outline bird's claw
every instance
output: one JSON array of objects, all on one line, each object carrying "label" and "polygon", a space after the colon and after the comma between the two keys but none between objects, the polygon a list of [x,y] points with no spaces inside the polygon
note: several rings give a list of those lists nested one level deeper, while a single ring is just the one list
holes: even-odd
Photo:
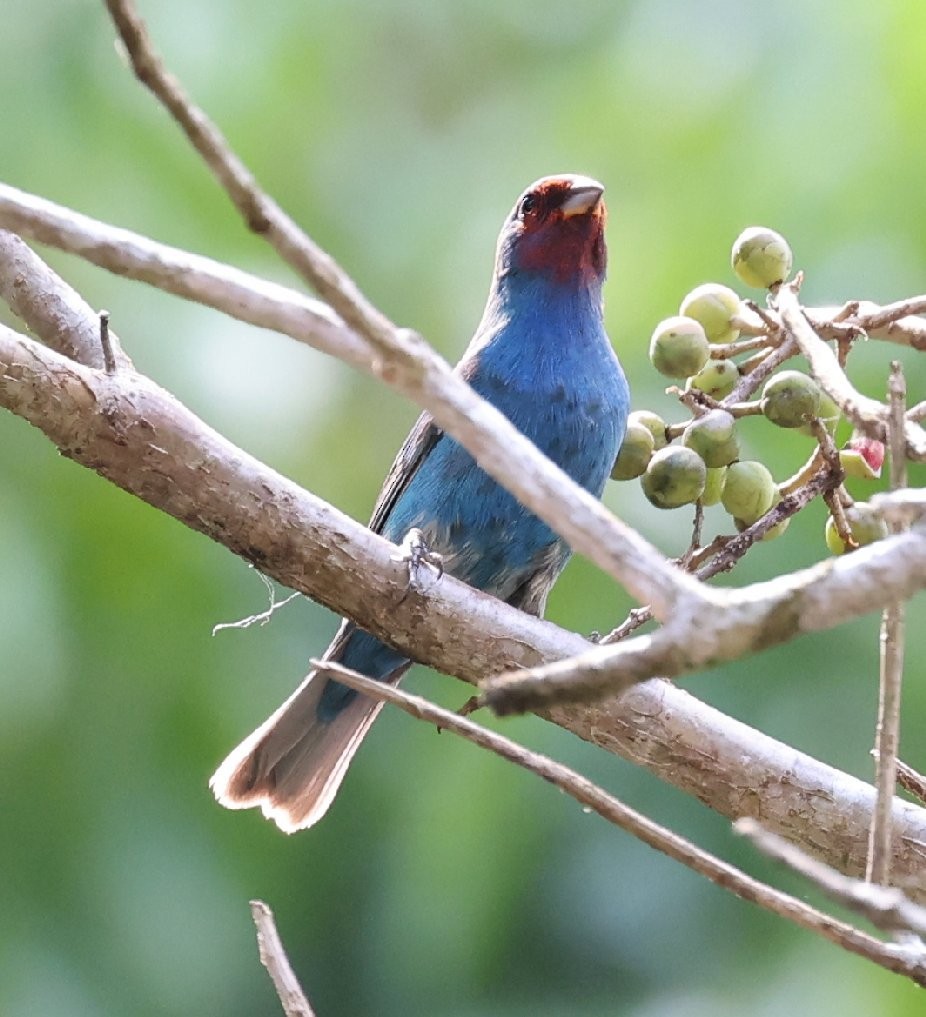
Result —
[{"label": "bird's claw", "polygon": [[[408,564],[408,584],[405,596],[412,590],[420,594],[427,592],[442,576],[444,571],[442,556],[429,548],[421,529],[413,527],[408,532],[399,548],[399,553],[393,555],[393,560]],[[423,581],[423,575],[430,575],[433,581],[428,584]]]}]

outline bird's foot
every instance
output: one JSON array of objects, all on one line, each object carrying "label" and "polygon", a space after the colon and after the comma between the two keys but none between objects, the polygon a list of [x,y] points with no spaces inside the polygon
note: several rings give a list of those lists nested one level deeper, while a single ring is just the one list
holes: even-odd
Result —
[{"label": "bird's foot", "polygon": [[[444,570],[442,556],[430,549],[421,530],[414,526],[406,535],[399,549],[399,553],[393,556],[394,560],[406,563],[408,568],[408,584],[405,596],[412,590],[420,594],[426,593],[442,576]],[[424,582],[425,576],[431,576],[431,582]]]}]

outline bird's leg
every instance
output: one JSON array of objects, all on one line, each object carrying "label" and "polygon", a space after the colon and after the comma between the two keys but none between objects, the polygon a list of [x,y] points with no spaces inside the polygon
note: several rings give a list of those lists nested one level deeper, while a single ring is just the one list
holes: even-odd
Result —
[{"label": "bird's leg", "polygon": [[408,532],[399,548],[399,553],[393,556],[394,560],[406,563],[408,568],[408,585],[403,600],[411,589],[420,594],[426,593],[431,584],[427,585],[423,582],[423,574],[432,574],[434,584],[442,577],[444,569],[442,556],[429,548],[421,529],[413,527]]}]

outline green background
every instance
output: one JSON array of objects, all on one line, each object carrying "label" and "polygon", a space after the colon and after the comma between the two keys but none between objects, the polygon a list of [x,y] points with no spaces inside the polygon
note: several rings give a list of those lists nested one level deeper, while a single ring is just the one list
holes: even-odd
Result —
[{"label": "green background", "polygon": [[[388,709],[377,723],[329,817],[312,832],[286,838],[256,815],[217,808],[205,784],[223,754],[283,699],[334,630],[335,618],[300,599],[265,626],[210,635],[212,625],[261,611],[267,600],[256,575],[225,551],[61,457],[36,430],[3,413],[0,431],[0,1006],[2,1015],[274,1015],[280,1010],[256,954],[247,899],[267,900],[318,1015],[476,1015],[903,1015],[921,1012],[920,990],[713,887],[513,767]],[[533,2],[165,1],[142,5],[167,60],[263,183],[394,321],[416,328],[453,360],[481,315],[498,227],[522,187],[547,172],[584,171],[608,185],[611,272],[606,291],[608,327],[634,387],[634,402],[680,419],[645,355],[650,332],[692,286],[709,279],[734,284],[727,253],[741,227],[762,222],[790,239],[809,302],[900,298],[926,290],[923,166],[926,161],[926,9],[921,2]],[[291,273],[244,228],[167,116],[123,68],[102,5],[85,0],[40,0],[6,6],[0,38],[0,178],[100,218],[293,284]],[[251,328],[51,252],[47,256],[95,307],[106,307],[134,362],[235,442],[361,520],[417,409],[370,380],[288,339]],[[685,682],[694,692],[749,723],[867,779],[876,700],[877,619],[870,618]],[[651,776],[536,720],[504,722],[503,730],[585,771],[633,805],[761,876],[816,900],[816,895],[735,840],[726,822]],[[549,617],[582,632],[612,627],[631,602],[584,561],[574,562],[550,600]],[[778,541],[757,547],[730,582],[762,578],[821,558],[824,509],[815,504]],[[607,503],[670,554],[683,550],[689,515],[651,510],[635,484],[609,485]],[[926,651],[921,598],[911,604],[903,756],[922,769],[922,665]],[[807,454],[806,440],[751,419],[742,428],[747,449],[785,477]],[[853,354],[853,380],[880,398],[893,348],[873,341]],[[407,686],[456,707],[470,692],[454,681],[417,668]],[[904,355],[913,399],[926,395],[923,364]],[[726,522],[712,509],[709,535]],[[883,485],[854,484],[857,497]]]}]

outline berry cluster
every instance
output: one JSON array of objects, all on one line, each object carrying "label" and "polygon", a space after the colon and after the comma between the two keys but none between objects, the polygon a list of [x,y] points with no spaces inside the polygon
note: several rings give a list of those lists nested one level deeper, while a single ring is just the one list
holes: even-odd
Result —
[{"label": "berry cluster", "polygon": [[[653,333],[648,353],[655,369],[678,384],[671,389],[693,416],[688,423],[668,425],[658,414],[647,410],[633,412],[611,477],[618,480],[640,478],[644,494],[655,507],[667,509],[698,503],[703,507],[721,503],[741,532],[778,505],[788,485],[778,485],[763,462],[741,459],[737,431],[737,418],[761,414],[775,426],[801,431],[836,453],[831,441],[841,414],[838,407],[813,378],[795,369],[770,371],[771,357],[783,337],[772,328],[750,329],[743,302],[735,291],[721,284],[707,283],[695,288],[683,299],[678,314],[659,323]],[[777,232],[759,226],[746,229],[734,242],[731,258],[733,270],[745,284],[775,292],[791,273],[792,255],[787,241]],[[840,487],[841,504],[833,505],[826,529],[826,543],[835,554],[883,537],[887,528],[866,504],[855,504]],[[883,443],[855,435],[838,454],[838,465],[847,476],[871,478],[879,476],[884,456]],[[788,527],[788,517],[765,531],[763,539],[777,537]],[[765,318],[755,303],[744,304]],[[747,401],[761,388],[760,398]]]}]

